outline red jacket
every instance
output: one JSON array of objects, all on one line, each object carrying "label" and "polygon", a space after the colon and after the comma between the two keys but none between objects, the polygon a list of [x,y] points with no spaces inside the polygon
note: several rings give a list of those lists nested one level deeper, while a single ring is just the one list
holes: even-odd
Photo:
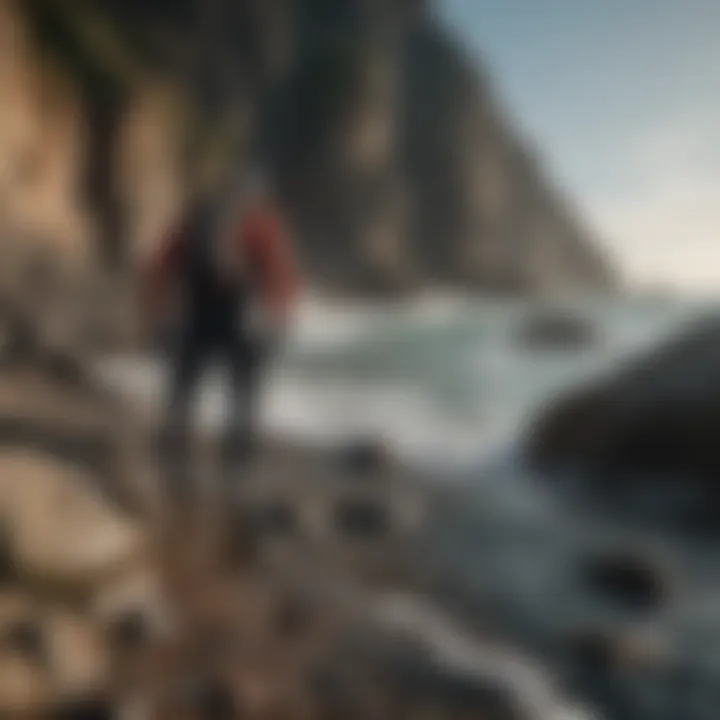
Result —
[{"label": "red jacket", "polygon": [[[276,212],[268,205],[257,207],[246,214],[237,234],[237,240],[247,262],[248,271],[258,287],[269,310],[278,318],[286,319],[295,304],[299,290],[298,275],[294,256],[288,235]],[[186,251],[184,224],[182,223],[169,234],[150,263],[146,274],[143,290],[145,310],[155,318],[165,300],[165,294],[168,284],[178,276],[183,263]]]}]

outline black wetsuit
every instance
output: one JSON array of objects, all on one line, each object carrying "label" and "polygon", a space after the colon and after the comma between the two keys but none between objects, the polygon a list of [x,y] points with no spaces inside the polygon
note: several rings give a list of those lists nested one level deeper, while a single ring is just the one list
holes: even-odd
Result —
[{"label": "black wetsuit", "polygon": [[170,393],[168,400],[168,429],[184,436],[188,428],[190,407],[197,387],[208,364],[219,360],[229,372],[231,396],[229,446],[244,452],[254,445],[263,352],[263,343],[250,332],[247,321],[251,307],[252,287],[246,278],[237,278],[230,282],[224,281],[214,267],[211,244],[217,215],[212,203],[204,203],[196,208],[188,223],[184,240],[186,249],[182,271],[184,305],[181,324],[175,340],[171,366]]}]

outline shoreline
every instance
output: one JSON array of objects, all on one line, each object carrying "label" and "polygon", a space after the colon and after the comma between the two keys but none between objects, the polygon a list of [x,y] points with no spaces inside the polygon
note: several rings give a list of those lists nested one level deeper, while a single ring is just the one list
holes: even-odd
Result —
[{"label": "shoreline", "polygon": [[[439,718],[457,718],[471,706],[480,717],[501,698],[503,708],[526,707],[539,683],[547,703],[558,704],[546,673],[533,671],[534,685],[528,683],[490,645],[444,614],[430,597],[434,582],[416,540],[439,495],[446,492],[391,456],[311,449],[298,443],[269,441],[257,461],[239,472],[232,502],[215,495],[219,502],[196,502],[171,510],[149,454],[149,419],[136,405],[103,386],[79,359],[60,358],[38,346],[21,364],[4,366],[0,375],[0,414],[10,422],[0,425],[0,460],[10,467],[35,467],[36,483],[60,483],[82,505],[85,492],[97,497],[91,502],[114,528],[131,521],[150,544],[132,563],[141,562],[142,574],[163,589],[161,607],[171,608],[170,636],[143,639],[131,662],[117,652],[94,614],[76,618],[103,649],[132,675],[168,643],[207,643],[210,637],[256,636],[251,655],[242,660],[243,640],[229,656],[213,654],[212,663],[185,649],[163,661],[130,694],[155,707],[164,707],[163,672],[180,679],[187,673],[220,688],[233,704],[250,702],[259,673],[271,694],[251,700],[264,708],[246,716],[261,718],[274,706],[275,717],[308,720],[324,717],[334,691],[308,683],[307,672],[321,670],[346,686],[343,718],[360,711],[362,717],[395,720],[400,706],[407,717],[419,717],[427,703],[435,704]],[[86,580],[86,592],[119,601],[137,591],[128,585],[107,568],[99,577]],[[83,515],[71,515],[74,501],[45,509],[58,527],[70,521],[81,543],[65,560],[72,564],[88,545],[82,534]],[[14,512],[14,528],[32,527],[35,506],[44,496],[27,492],[27,482],[17,486],[23,510]],[[191,469],[207,488],[228,481],[205,457]],[[120,707],[128,702],[128,689],[119,688],[115,671],[103,678],[107,700]],[[46,531],[36,538],[36,552],[48,553],[62,538]],[[132,612],[151,618],[156,600],[139,599]],[[285,607],[281,617],[261,622],[255,615],[279,604]],[[59,613],[65,606],[62,592],[53,590],[44,600]],[[32,599],[36,586],[20,578],[18,588]],[[124,511],[114,498],[136,499]],[[49,699],[62,691],[48,680]],[[98,693],[100,687],[89,683],[85,692]],[[371,699],[382,703],[373,709],[366,705]],[[288,635],[287,623],[301,631]],[[274,657],[267,667],[258,657]],[[51,565],[42,573],[60,572]],[[384,667],[382,679],[374,670]],[[217,664],[219,674],[208,675]]]},{"label": "shoreline", "polygon": [[[592,553],[607,552],[608,528],[561,505],[546,507],[522,469],[502,464],[484,469],[473,485],[442,482],[442,472],[420,472],[391,453],[355,453],[345,444],[313,449],[303,442],[266,438],[259,460],[238,470],[230,501],[228,476],[211,456],[211,439],[198,439],[197,463],[181,469],[194,471],[202,484],[201,499],[173,510],[154,479],[149,410],[104,385],[79,359],[75,372],[56,360],[29,357],[19,365],[3,367],[0,376],[0,417],[0,455],[27,452],[47,469],[59,462],[72,473],[81,467],[95,490],[107,485],[130,493],[154,488],[152,506],[133,514],[164,560],[145,558],[152,574],[173,577],[168,600],[198,642],[208,634],[252,633],[262,624],[262,637],[253,640],[253,657],[273,655],[272,667],[263,669],[264,683],[300,683],[307,692],[304,672],[316,662],[345,674],[357,710],[372,687],[381,695],[407,695],[406,681],[422,687],[421,698],[438,704],[437,718],[456,718],[452,703],[471,696],[482,718],[491,696],[524,707],[539,683],[547,696],[560,684],[572,696],[591,698],[614,720],[631,708],[639,720],[655,720],[641,709],[645,692],[658,692],[651,683],[664,672],[672,673],[684,658],[654,654],[653,644],[667,628],[652,625],[654,615],[640,616],[636,607],[616,608],[615,599],[589,594],[579,581]],[[288,601],[292,625],[300,604],[313,608],[303,641],[278,636],[275,624],[264,625],[252,614]],[[617,676],[627,682],[624,711],[612,708]],[[546,720],[569,717],[555,710],[533,714],[516,710],[513,717]],[[227,670],[242,675],[261,672],[252,657]],[[181,651],[195,675],[207,675],[207,666]],[[631,535],[618,539],[615,552],[630,552],[636,545]],[[285,711],[275,717],[312,720],[322,715]],[[396,720],[398,713],[367,711],[362,717]],[[222,680],[224,688],[243,695],[242,682]],[[590,689],[575,674],[575,665],[590,675]],[[373,666],[386,668],[385,680],[371,679]],[[286,663],[296,650],[304,659],[290,669]],[[648,681],[632,681],[635,672],[652,674]],[[113,514],[118,511],[112,493],[105,497]],[[404,713],[411,718],[422,715],[420,706]],[[649,641],[639,624],[647,616]],[[108,473],[108,458],[121,461]],[[60,522],[64,509],[51,516]],[[569,707],[568,699],[551,702]],[[362,657],[363,670],[352,664]]]}]

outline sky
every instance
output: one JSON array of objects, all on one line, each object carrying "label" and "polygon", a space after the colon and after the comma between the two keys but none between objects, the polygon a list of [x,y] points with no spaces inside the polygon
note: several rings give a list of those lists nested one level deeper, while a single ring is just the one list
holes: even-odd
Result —
[{"label": "sky", "polygon": [[695,290],[720,290],[720,6],[720,0],[438,0],[442,18],[489,70],[503,106],[514,116],[522,133],[539,146],[551,177],[572,196],[609,250],[618,258],[630,282]]}]

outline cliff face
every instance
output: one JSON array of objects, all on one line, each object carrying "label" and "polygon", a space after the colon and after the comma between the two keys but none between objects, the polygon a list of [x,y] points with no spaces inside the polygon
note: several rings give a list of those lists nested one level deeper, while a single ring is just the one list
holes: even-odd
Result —
[{"label": "cliff face", "polygon": [[146,2],[139,0],[99,0],[69,5],[51,0],[0,1],[0,54],[0,154],[6,167],[0,182],[0,222],[6,237],[11,227],[28,236],[43,236],[54,250],[79,246],[116,267],[143,256],[178,206],[190,166],[213,155],[236,158],[259,148],[275,170],[279,192],[295,227],[304,265],[318,286],[341,291],[380,292],[437,285],[536,293],[556,286],[609,287],[615,274],[570,205],[552,186],[499,109],[487,80],[419,0],[279,0]]}]

